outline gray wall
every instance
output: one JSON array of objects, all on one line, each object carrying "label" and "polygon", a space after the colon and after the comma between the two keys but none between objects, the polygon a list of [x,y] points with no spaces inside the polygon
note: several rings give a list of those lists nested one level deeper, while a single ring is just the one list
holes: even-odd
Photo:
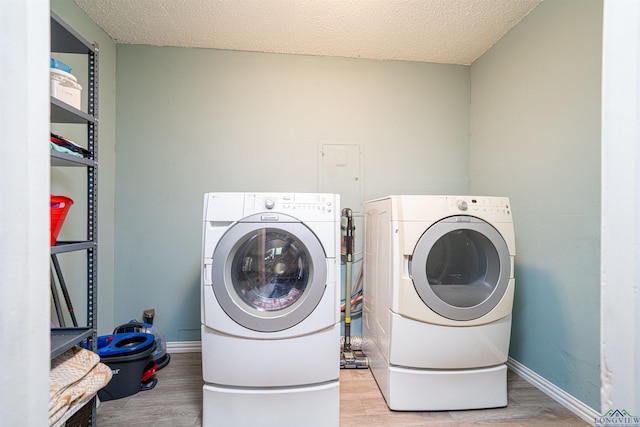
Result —
[{"label": "gray wall", "polygon": [[465,193],[468,189],[469,67],[459,66],[300,56],[179,48],[117,45],[117,94],[115,319],[125,321],[149,307],[157,308],[156,322],[169,341],[199,340],[200,310],[199,286],[203,192],[212,191],[268,191],[317,192],[320,144],[359,144],[362,151],[363,197],[367,199],[391,193]]},{"label": "gray wall", "polygon": [[602,0],[565,0],[544,2],[471,66],[471,193],[503,193],[511,197],[516,233],[516,287],[512,341],[510,351],[512,357],[596,410],[600,408],[600,321],[599,308],[600,276],[600,141],[602,22]]}]

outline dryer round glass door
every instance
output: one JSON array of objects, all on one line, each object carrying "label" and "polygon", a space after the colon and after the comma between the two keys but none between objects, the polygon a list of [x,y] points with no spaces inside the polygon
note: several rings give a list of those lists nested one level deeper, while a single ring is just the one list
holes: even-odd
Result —
[{"label": "dryer round glass door", "polygon": [[[325,253],[315,234],[300,222],[265,223],[261,222],[239,222],[228,230],[221,238],[213,254],[212,275],[212,285],[215,296],[226,314],[243,327],[262,332],[274,332],[287,329],[299,323],[311,314],[321,299],[326,285],[327,271]],[[280,220],[290,218],[280,215]]]},{"label": "dryer round glass door", "polygon": [[443,317],[461,321],[477,319],[490,312],[499,302],[506,291],[509,283],[511,263],[507,245],[500,233],[488,223],[475,217],[465,216],[456,216],[441,220],[432,226],[423,234],[415,247],[410,266],[410,273],[419,296],[428,307]]}]

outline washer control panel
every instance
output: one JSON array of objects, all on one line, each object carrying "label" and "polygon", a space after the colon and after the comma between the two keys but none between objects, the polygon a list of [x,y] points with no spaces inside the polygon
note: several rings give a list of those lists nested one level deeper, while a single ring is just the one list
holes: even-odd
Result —
[{"label": "washer control panel", "polygon": [[276,212],[285,213],[294,217],[300,217],[309,218],[310,214],[313,218],[333,218],[337,210],[339,210],[339,196],[334,194],[322,193],[245,193],[245,215],[262,212]]}]

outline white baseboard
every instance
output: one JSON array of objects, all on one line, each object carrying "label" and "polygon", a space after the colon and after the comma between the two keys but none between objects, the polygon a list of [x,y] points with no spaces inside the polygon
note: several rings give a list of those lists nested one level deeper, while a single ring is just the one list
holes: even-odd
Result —
[{"label": "white baseboard", "polygon": [[166,348],[168,353],[186,353],[201,352],[201,341],[182,341],[180,342],[166,342]]},{"label": "white baseboard", "polygon": [[594,426],[596,417],[600,417],[599,413],[560,388],[555,385],[514,359],[509,357],[507,363],[508,367],[518,375],[579,417]]}]

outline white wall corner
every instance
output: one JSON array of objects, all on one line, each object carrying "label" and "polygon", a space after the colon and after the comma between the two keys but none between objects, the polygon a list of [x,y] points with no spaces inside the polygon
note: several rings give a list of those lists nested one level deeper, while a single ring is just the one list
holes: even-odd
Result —
[{"label": "white wall corner", "polygon": [[[48,65],[50,56],[49,1],[0,1],[1,62],[0,73],[0,130],[4,149],[0,159],[0,336],[3,348],[0,352],[0,423],[4,425],[39,426],[48,424],[50,349],[50,290],[49,285],[50,263],[49,230],[49,165],[50,161],[49,136],[49,74]],[[9,351],[14,344],[20,347]]]},{"label": "white wall corner", "polygon": [[640,384],[640,313],[640,228],[638,222],[640,211],[640,196],[638,186],[640,182],[640,127],[637,120],[640,115],[640,1],[604,0],[602,79],[602,123],[601,272],[601,411],[605,413],[610,410],[623,410],[634,416],[640,416],[640,398],[638,391]]}]

